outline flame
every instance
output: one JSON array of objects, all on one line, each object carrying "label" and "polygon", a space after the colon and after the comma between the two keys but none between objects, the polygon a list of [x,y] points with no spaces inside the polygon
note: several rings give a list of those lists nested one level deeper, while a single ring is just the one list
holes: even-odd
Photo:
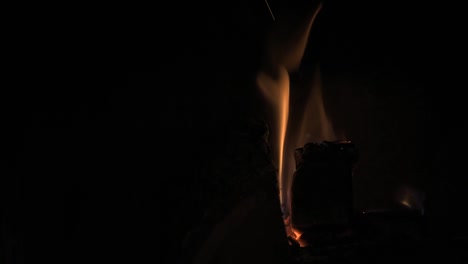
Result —
[{"label": "flame", "polygon": [[284,155],[289,113],[290,91],[290,87],[289,72],[296,70],[299,66],[306,48],[310,30],[315,19],[322,6],[321,2],[316,1],[305,18],[294,15],[283,20],[278,19],[277,23],[267,42],[267,65],[257,76],[257,84],[262,94],[267,100],[273,108],[274,121],[269,123],[275,123],[273,134],[275,158],[278,164],[278,179],[280,200],[284,213],[284,202],[286,194],[283,190],[285,185],[284,179],[285,165]]},{"label": "flame", "polygon": [[[278,145],[278,150],[276,154],[276,158],[279,164],[278,169],[279,173],[278,180],[280,193],[282,193],[283,179],[281,172],[283,172],[284,143],[288,121],[289,105],[289,76],[285,67],[279,67],[277,74],[276,73],[277,78],[275,79],[268,75],[262,72],[258,76],[257,82],[262,93],[270,102],[275,110],[274,115],[278,117],[278,121],[276,127],[276,139],[274,140]],[[280,201],[282,202],[280,194]]]},{"label": "flame", "polygon": [[310,94],[303,112],[303,117],[300,123],[300,126],[295,135],[291,135],[296,139],[295,147],[303,146],[306,142],[316,142],[325,140],[330,141],[336,140],[338,139],[331,122],[326,112],[324,102],[320,69],[317,65],[315,74],[312,81]]},{"label": "flame", "polygon": [[[307,245],[307,243],[305,241],[301,240],[301,237],[303,233],[299,230],[292,227],[291,222],[291,218],[290,216],[286,218],[285,217],[284,222],[287,236],[291,238],[296,241],[299,245],[301,247],[306,247]],[[291,241],[290,244],[292,244]]]},{"label": "flame", "polygon": [[396,193],[396,199],[403,205],[411,209],[417,210],[424,214],[424,206],[425,196],[423,192],[407,185],[404,185],[399,187]]},{"label": "flame", "polygon": [[283,195],[284,212],[288,217],[286,228],[288,232],[287,234],[297,242],[301,248],[309,246],[307,238],[303,238],[303,232],[295,227],[291,222],[294,215],[291,211],[291,189],[294,177],[294,172],[296,168],[296,161],[294,157],[295,151],[298,148],[309,142],[332,141],[350,142],[343,140],[346,138],[344,134],[336,131],[326,110],[320,67],[318,65],[314,72],[305,83],[305,87],[308,91],[308,95],[304,97],[302,93],[293,93],[290,95],[291,99],[298,99],[293,96],[303,97],[303,104],[294,105],[291,108],[287,138],[285,145],[285,153],[290,153],[285,160],[283,175],[283,189],[288,190]]},{"label": "flame", "polygon": [[284,175],[282,188],[288,191],[283,194],[283,201],[285,216],[291,213],[291,198],[290,190],[292,185],[295,168],[294,150],[309,142],[332,141],[344,139],[344,135],[340,134],[336,132],[330,119],[327,114],[324,102],[323,91],[320,68],[318,65],[315,71],[306,87],[310,90],[306,100],[304,106],[294,110],[296,119],[290,118],[291,123],[288,131],[287,140],[285,148],[285,153],[290,153],[285,160],[284,170],[280,175]]},{"label": "flame", "polygon": [[412,208],[412,206],[409,200],[405,198],[405,199],[402,200],[401,203],[406,206],[410,208]]}]

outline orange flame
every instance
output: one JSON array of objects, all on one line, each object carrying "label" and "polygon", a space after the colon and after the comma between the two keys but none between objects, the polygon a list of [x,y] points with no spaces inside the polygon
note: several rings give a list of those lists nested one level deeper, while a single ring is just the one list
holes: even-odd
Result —
[{"label": "orange flame", "polygon": [[[280,67],[277,74],[277,79],[275,80],[271,77],[263,72],[259,74],[257,81],[261,91],[274,107],[277,112],[273,114],[279,118],[275,129],[277,130],[275,142],[278,144],[278,150],[276,154],[276,157],[279,164],[279,177],[278,177],[280,193],[282,193],[283,179],[281,173],[283,169],[284,143],[288,121],[289,103],[289,76],[287,71],[284,67]],[[280,200],[282,203],[281,196],[280,196]]]},{"label": "orange flame", "polygon": [[293,153],[296,148],[302,147],[306,143],[312,142],[329,141],[341,140],[344,139],[344,135],[340,135],[336,133],[325,109],[320,69],[318,66],[311,80],[310,84],[306,85],[310,88],[309,94],[306,100],[305,105],[300,111],[296,110],[300,119],[292,120],[288,132],[288,139],[286,143],[285,150],[289,154],[286,159],[283,173],[284,177],[284,189],[289,190],[284,195],[283,199],[286,213],[289,214],[291,207],[290,191],[293,179],[293,175],[295,170],[295,162]]},{"label": "orange flame", "polygon": [[275,122],[273,134],[275,134],[276,151],[275,155],[278,163],[278,179],[280,196],[280,200],[284,210],[284,204],[285,192],[283,192],[284,185],[284,155],[286,135],[288,125],[290,93],[289,71],[296,70],[299,66],[304,53],[312,24],[321,8],[321,3],[316,4],[304,21],[300,22],[299,26],[291,31],[291,25],[298,25],[295,16],[282,20],[278,20],[276,27],[272,33],[267,44],[268,58],[268,66],[259,73],[257,77],[257,83],[260,90],[264,96],[274,108]]},{"label": "orange flame", "polygon": [[[299,245],[299,246],[304,247],[308,245],[303,241],[302,242],[301,237],[303,233],[299,230],[292,227],[291,222],[291,218],[290,216],[286,218],[285,217],[284,222],[287,236],[291,238],[296,241]],[[290,243],[291,245],[291,242]]]}]

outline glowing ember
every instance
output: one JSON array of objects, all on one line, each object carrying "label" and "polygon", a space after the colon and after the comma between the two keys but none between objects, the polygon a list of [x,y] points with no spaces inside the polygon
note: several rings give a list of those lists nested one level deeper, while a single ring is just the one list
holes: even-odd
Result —
[{"label": "glowing ember", "polygon": [[293,228],[291,224],[291,218],[289,217],[287,217],[284,221],[287,236],[291,238],[296,241],[299,245],[299,246],[304,247],[308,245],[303,241],[300,239],[302,235],[302,232],[298,230]]}]

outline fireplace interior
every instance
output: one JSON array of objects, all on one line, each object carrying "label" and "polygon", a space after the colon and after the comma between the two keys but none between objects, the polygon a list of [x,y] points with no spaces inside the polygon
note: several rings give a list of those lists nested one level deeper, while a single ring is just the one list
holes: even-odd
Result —
[{"label": "fireplace interior", "polygon": [[[80,29],[90,17],[81,12],[73,21],[73,27],[62,21],[76,8],[54,8],[62,17],[56,20],[39,11],[41,18],[26,24],[27,31],[15,30],[27,38],[19,53],[44,54],[34,62],[44,66],[58,50],[60,71],[19,72],[3,89],[14,93],[2,95],[2,133],[0,189],[0,264],[46,263],[75,264],[91,263],[243,264],[361,263],[468,263],[468,228],[466,184],[466,98],[463,87],[466,80],[454,81],[457,76],[465,77],[462,55],[467,50],[461,39],[465,33],[464,23],[455,23],[455,7],[444,2],[304,0],[241,0],[233,1],[168,1],[126,2],[122,11],[83,5],[101,18],[88,29]],[[127,75],[115,72],[95,61],[107,52],[112,63],[123,58],[127,50],[131,69]],[[88,55],[86,47],[94,54],[80,66],[71,55]],[[103,46],[99,39],[111,32],[119,37]],[[124,41],[130,43],[120,50],[105,51]],[[18,56],[18,64],[32,65]],[[83,71],[98,64],[99,71]],[[57,42],[49,40],[48,34],[58,37]],[[121,33],[127,25],[131,34]],[[16,25],[21,18],[7,22]],[[124,19],[123,27],[115,18]],[[35,87],[28,93],[23,87]],[[45,19],[50,25],[39,25]]]}]

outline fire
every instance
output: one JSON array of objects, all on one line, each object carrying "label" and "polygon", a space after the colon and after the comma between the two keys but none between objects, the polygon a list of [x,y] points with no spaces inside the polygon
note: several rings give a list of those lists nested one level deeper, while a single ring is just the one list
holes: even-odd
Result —
[{"label": "fire", "polygon": [[328,116],[325,108],[323,95],[320,69],[318,66],[307,87],[311,90],[306,100],[304,107],[296,110],[299,114],[294,116],[295,119],[291,118],[291,124],[290,124],[287,136],[287,141],[285,145],[285,152],[289,154],[285,160],[284,171],[282,172],[283,178],[283,189],[289,190],[284,195],[283,199],[285,207],[285,213],[289,216],[291,205],[290,195],[289,191],[292,184],[295,167],[294,150],[309,142],[332,141],[344,139],[344,135],[338,134],[335,130]]},{"label": "fire", "polygon": [[406,185],[402,185],[404,186],[400,186],[396,193],[396,199],[403,205],[411,209],[417,210],[421,212],[421,214],[424,214],[424,206],[425,196],[423,192],[421,191]]},{"label": "fire", "polygon": [[293,16],[275,20],[277,24],[272,32],[267,42],[267,65],[257,76],[257,83],[261,92],[273,108],[274,121],[269,123],[274,123],[272,135],[274,135],[273,143],[273,149],[278,167],[278,181],[279,185],[280,199],[283,210],[289,206],[285,204],[287,192],[284,192],[286,174],[284,176],[285,168],[285,147],[289,115],[290,87],[289,72],[298,69],[304,53],[312,24],[321,8],[322,4],[317,1],[306,17],[301,17]]},{"label": "fire", "polygon": [[318,66],[313,77],[311,85],[311,90],[303,112],[302,120],[300,122],[300,126],[295,135],[291,136],[296,139],[295,147],[302,146],[308,142],[316,142],[325,140],[328,141],[338,140],[337,136],[326,112],[324,104],[320,69]]},{"label": "fire", "polygon": [[408,199],[403,199],[401,202],[402,204],[410,208],[412,208],[412,206],[409,201]]},{"label": "fire", "polygon": [[[283,177],[281,173],[283,169],[284,143],[288,121],[289,103],[289,76],[287,70],[283,67],[279,67],[277,74],[277,78],[275,79],[263,72],[259,74],[257,81],[262,93],[269,101],[272,104],[275,111],[274,115],[278,117],[278,121],[276,127],[276,139],[273,141],[277,142],[278,150],[276,154],[276,158],[279,164],[279,175],[278,179],[280,188],[280,193],[282,193],[282,189],[283,183],[282,184]],[[280,195],[280,200],[282,201]]]},{"label": "fire", "polygon": [[[300,245],[298,246],[304,247],[308,245],[303,241],[301,240],[302,232],[292,227],[291,222],[291,218],[290,216],[285,219],[284,218],[284,222],[286,230],[286,235],[297,242]],[[292,244],[291,241],[290,244]]]}]

